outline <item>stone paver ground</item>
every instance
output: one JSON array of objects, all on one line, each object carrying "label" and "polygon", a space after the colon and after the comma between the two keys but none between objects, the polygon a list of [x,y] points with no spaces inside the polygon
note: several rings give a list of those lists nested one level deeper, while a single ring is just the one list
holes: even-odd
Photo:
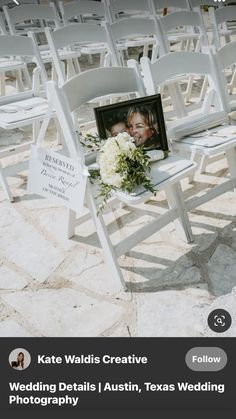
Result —
[{"label": "stone paver ground", "polygon": [[[70,241],[65,238],[65,231],[67,210],[42,198],[30,195],[26,189],[26,171],[9,178],[16,201],[12,204],[8,203],[2,191],[0,195],[0,336],[208,336],[212,335],[206,324],[207,314],[214,308],[227,308],[234,317],[236,313],[236,197],[235,192],[229,192],[191,212],[190,218],[195,240],[191,245],[181,242],[176,235],[173,223],[166,227],[135,248],[127,255],[120,258],[120,262],[128,287],[128,291],[114,294],[109,270],[104,261],[102,252],[92,222],[89,221],[76,229],[76,234]],[[164,211],[166,206],[165,195],[159,193],[157,197],[133,212],[128,208],[115,210],[106,216],[111,236],[114,241],[132,232],[153,216]],[[227,178],[226,161],[222,159],[216,163],[209,165],[206,174],[197,176],[194,184],[183,183],[186,197],[201,193],[213,185],[218,184]],[[235,335],[235,326],[222,335]]]}]

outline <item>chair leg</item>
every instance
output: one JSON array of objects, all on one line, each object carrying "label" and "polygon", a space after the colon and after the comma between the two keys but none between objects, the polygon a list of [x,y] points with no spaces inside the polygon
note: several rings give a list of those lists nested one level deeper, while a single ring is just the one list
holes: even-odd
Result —
[{"label": "chair leg", "polygon": [[74,58],[73,61],[74,66],[76,74],[77,74],[81,73],[81,69],[80,65],[79,60],[78,58]]},{"label": "chair leg", "polygon": [[1,73],[0,76],[0,87],[1,95],[4,96],[5,96],[6,92],[6,84],[5,77],[5,73]]},{"label": "chair leg", "polygon": [[[229,168],[229,170],[231,178],[235,178],[236,176],[236,152],[235,148],[228,150],[225,152]],[[233,190],[236,191],[236,189]]]},{"label": "chair leg", "polygon": [[11,193],[9,186],[3,172],[3,170],[0,162],[0,181],[2,184],[4,190],[6,194],[9,201],[12,202],[14,201],[14,199]]},{"label": "chair leg", "polygon": [[236,86],[236,70],[235,68],[232,76],[231,81],[229,85],[229,93],[232,94],[233,94],[233,91]]},{"label": "chair leg", "polygon": [[74,66],[72,59],[68,59],[67,62],[67,80],[68,80],[74,76],[76,75],[76,74]]},{"label": "chair leg", "polygon": [[28,88],[30,89],[32,88],[32,84],[29,73],[27,67],[22,70],[22,71],[24,75],[26,82]]},{"label": "chair leg", "polygon": [[17,70],[14,72],[15,74],[17,85],[17,89],[20,93],[20,91],[24,91],[24,86],[22,80],[22,75],[21,70]]},{"label": "chair leg", "polygon": [[103,219],[101,214],[97,215],[97,211],[96,206],[94,200],[92,196],[90,187],[88,187],[87,192],[87,204],[97,232],[100,242],[104,252],[104,255],[109,266],[112,274],[111,278],[116,291],[121,291],[122,287],[125,291],[126,287],[122,272],[119,265],[112,243],[109,236]]},{"label": "chair leg", "polygon": [[56,126],[57,132],[57,145],[61,145],[64,147],[62,148],[67,148],[65,139],[63,134],[63,130],[62,130],[59,122],[58,121],[57,117],[55,117],[54,120]]},{"label": "chair leg", "polygon": [[67,238],[69,239],[74,236],[75,232],[76,224],[76,213],[72,210],[69,209],[68,212],[67,230]]},{"label": "chair leg", "polygon": [[203,155],[201,158],[200,167],[199,165],[199,170],[201,174],[205,173],[207,165],[209,162],[209,158],[207,156]]},{"label": "chair leg", "polygon": [[36,145],[38,137],[40,130],[40,121],[37,121],[33,123],[33,140]]},{"label": "chair leg", "polygon": [[[200,163],[204,157],[205,156],[201,156],[194,151],[191,154],[191,161],[195,162],[196,163],[197,163],[199,169],[201,163]],[[196,172],[194,172],[188,177],[189,183],[192,183],[194,181],[194,177]]]},{"label": "chair leg", "polygon": [[204,79],[200,95],[200,101],[204,101],[204,97],[205,98],[208,86],[208,79],[205,75]]},{"label": "chair leg", "polygon": [[179,217],[175,222],[175,227],[179,237],[183,240],[189,243],[193,242],[193,238],[190,224],[187,213],[185,207],[181,186],[179,182],[175,184],[170,186],[166,192],[169,208],[176,208],[178,212],[179,216]]}]

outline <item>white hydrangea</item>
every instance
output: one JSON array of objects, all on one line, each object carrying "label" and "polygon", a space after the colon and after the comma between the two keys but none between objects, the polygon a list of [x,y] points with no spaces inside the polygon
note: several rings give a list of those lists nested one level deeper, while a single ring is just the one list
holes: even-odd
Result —
[{"label": "white hydrangea", "polygon": [[114,186],[115,187],[120,188],[122,184],[122,175],[116,172],[117,168],[118,158],[121,154],[131,158],[132,151],[136,148],[132,137],[130,137],[128,133],[124,132],[119,134],[115,137],[108,138],[101,149],[98,157],[98,161],[100,168],[100,173],[103,183]]}]

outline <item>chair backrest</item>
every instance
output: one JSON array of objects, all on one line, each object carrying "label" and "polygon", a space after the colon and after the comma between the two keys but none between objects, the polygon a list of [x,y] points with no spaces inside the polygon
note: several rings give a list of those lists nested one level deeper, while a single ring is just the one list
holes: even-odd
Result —
[{"label": "chair backrest", "polygon": [[173,29],[180,27],[184,27],[193,29],[198,28],[199,31],[202,38],[202,44],[208,44],[208,40],[203,21],[202,16],[198,12],[190,11],[176,11],[178,12],[171,13],[159,18],[159,20],[161,27],[161,31],[164,35],[165,42],[169,50],[169,45],[168,40],[166,34]]},{"label": "chair backrest", "polygon": [[39,50],[36,43],[34,39],[34,36],[31,32],[28,37],[24,37],[17,35],[1,35],[0,50],[0,57],[13,56],[20,56],[22,61],[22,57],[32,58],[32,62],[36,63],[40,70],[43,83],[45,84],[47,80],[47,74],[43,63],[42,62]]},{"label": "chair backrest", "polygon": [[215,14],[216,21],[218,25],[224,22],[230,21],[232,20],[236,20],[236,5],[228,5],[227,7],[223,7],[216,9]]},{"label": "chair backrest", "polygon": [[87,44],[91,42],[101,43],[107,45],[107,50],[109,50],[107,35],[107,32],[105,28],[99,25],[95,25],[91,23],[74,23],[52,31],[48,28],[45,29],[45,32],[49,46],[52,52],[53,62],[57,72],[59,83],[62,84],[66,81],[64,67],[61,62],[58,52],[59,49],[66,47],[72,46],[75,44]]},{"label": "chair backrest", "polygon": [[222,3],[214,0],[189,0],[191,5],[192,9],[196,8],[200,8],[202,6],[211,6],[218,7],[223,6],[219,3]]},{"label": "chair backrest", "polygon": [[[210,88],[209,91],[209,95],[206,93],[204,101],[201,108],[198,109],[198,114],[208,113],[213,110],[211,106],[214,102],[216,112],[224,111],[224,103],[221,96],[220,82],[218,78],[218,75],[214,67],[214,60],[211,54],[199,53],[182,51],[178,52],[169,53],[161,57],[153,63],[146,57],[141,58],[141,62],[146,90],[149,95],[159,92],[163,84],[172,83],[173,86],[178,80],[178,75],[186,78],[190,75],[195,75],[208,76]],[[181,110],[182,116],[186,116],[190,121],[192,108],[188,104],[184,104],[180,96],[179,105],[184,108]],[[175,111],[177,113],[176,108]]]},{"label": "chair backrest", "polygon": [[42,23],[44,21],[52,21],[56,27],[59,27],[60,25],[59,17],[57,13],[56,8],[54,3],[50,3],[50,5],[20,5],[11,9],[10,10],[7,6],[3,6],[4,13],[6,18],[9,29],[11,34],[15,35],[17,31],[17,24],[22,23],[28,20],[38,20]]},{"label": "chair backrest", "polygon": [[94,99],[113,94],[118,95],[128,95],[135,92],[139,96],[145,96],[145,91],[142,80],[137,72],[133,68],[113,67],[106,68],[99,68],[86,71],[79,74],[68,81],[61,87],[66,96],[71,113],[77,109],[82,105],[87,102]]},{"label": "chair backrest", "polygon": [[149,62],[151,61],[145,57],[141,58],[142,67],[145,71],[146,77],[147,80],[147,73],[149,72],[152,81],[158,86],[170,79],[184,74],[191,74],[212,75],[212,65],[211,60],[209,54],[196,53],[192,52],[181,51],[177,52],[169,53],[161,57],[153,63]]},{"label": "chair backrest", "polygon": [[229,5],[226,7],[222,7],[215,10],[213,7],[209,8],[209,13],[211,21],[212,27],[213,36],[214,44],[216,48],[220,48],[221,46],[220,38],[219,25],[222,24],[226,23],[233,20],[236,20],[236,5]]},{"label": "chair backrest", "polygon": [[110,3],[110,10],[113,21],[115,21],[120,18],[122,18],[128,14],[129,14],[129,17],[140,15],[143,16],[147,16],[151,14],[152,10],[150,4],[150,0],[116,0]]},{"label": "chair backrest", "polygon": [[116,21],[111,24],[107,23],[105,24],[109,38],[110,48],[113,57],[116,57],[116,61],[119,65],[123,65],[122,64],[119,52],[117,47],[117,43],[119,40],[133,38],[131,37],[148,36],[148,37],[152,36],[156,38],[156,42],[158,42],[159,34],[159,30],[157,22],[155,18],[153,17],[150,18],[146,17],[141,18],[137,17],[138,18],[131,18],[121,19]]},{"label": "chair backrest", "polygon": [[169,12],[169,10],[173,11],[182,10],[190,10],[189,1],[187,0],[177,0],[179,1],[173,0],[151,0],[152,4],[153,10],[155,13],[162,12],[164,8],[167,8]]},{"label": "chair backrest", "polygon": [[113,94],[118,96],[127,95],[130,93],[135,93],[137,97],[145,96],[145,90],[141,79],[134,68],[127,68],[113,67],[111,68],[101,68],[89,70],[81,73],[77,75],[60,87],[54,82],[48,82],[47,84],[49,99],[53,106],[67,142],[68,150],[71,146],[72,153],[76,147],[83,155],[83,152],[78,142],[78,138],[76,134],[78,127],[74,122],[74,112],[82,105],[91,100]]},{"label": "chair backrest", "polygon": [[89,16],[93,18],[99,18],[105,21],[109,21],[109,15],[106,3],[102,2],[98,2],[93,0],[82,0],[80,1],[73,1],[66,3],[60,1],[59,6],[61,11],[64,24],[68,24],[70,20],[76,18],[83,21],[84,16],[88,17]]}]

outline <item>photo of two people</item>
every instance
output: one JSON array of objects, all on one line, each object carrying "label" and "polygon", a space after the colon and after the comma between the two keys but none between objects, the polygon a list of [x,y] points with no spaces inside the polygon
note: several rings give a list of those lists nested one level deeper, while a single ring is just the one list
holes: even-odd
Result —
[{"label": "photo of two people", "polygon": [[131,100],[113,105],[96,108],[95,113],[99,134],[102,139],[116,136],[120,133],[127,132],[130,136],[134,138],[136,146],[144,146],[146,150],[168,150],[165,127],[163,116],[161,101],[159,95],[155,95],[148,98],[142,98]]}]

